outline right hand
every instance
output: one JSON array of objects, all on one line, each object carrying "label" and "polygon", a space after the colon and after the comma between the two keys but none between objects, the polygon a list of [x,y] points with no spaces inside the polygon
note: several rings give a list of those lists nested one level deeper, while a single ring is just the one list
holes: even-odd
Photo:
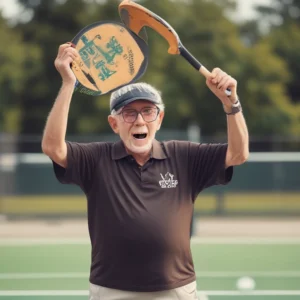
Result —
[{"label": "right hand", "polygon": [[72,47],[71,43],[66,43],[59,46],[58,53],[54,63],[57,70],[60,74],[64,83],[68,83],[75,84],[76,80],[76,78],[70,66],[71,64],[75,59],[79,57],[78,51],[74,48]]}]

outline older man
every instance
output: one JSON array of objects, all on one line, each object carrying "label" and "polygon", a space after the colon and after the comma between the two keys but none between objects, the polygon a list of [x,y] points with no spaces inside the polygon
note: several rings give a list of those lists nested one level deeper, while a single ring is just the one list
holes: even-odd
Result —
[{"label": "older man", "polygon": [[[222,102],[227,117],[228,135],[228,144],[200,144],[182,141],[159,142],[155,138],[155,134],[160,128],[164,115],[164,106],[160,93],[150,85],[143,83],[138,83],[126,86],[112,93],[110,104],[111,113],[108,117],[108,121],[113,131],[121,137],[117,143],[99,142],[83,144],[65,141],[69,109],[76,79],[69,65],[78,55],[77,51],[68,44],[64,44],[59,47],[55,65],[62,78],[62,86],[47,120],[42,143],[43,152],[53,160],[55,174],[61,183],[72,183],[81,187],[87,197],[88,215],[88,225],[92,248],[90,279],[90,300],[134,299],[138,300],[197,299],[195,275],[190,248],[190,228],[195,198],[202,190],[213,185],[229,183],[233,170],[232,166],[244,163],[248,156],[248,133],[236,92],[237,81],[219,69],[214,69],[211,76],[207,81],[208,86]],[[228,98],[224,91],[229,88],[233,92]]]}]

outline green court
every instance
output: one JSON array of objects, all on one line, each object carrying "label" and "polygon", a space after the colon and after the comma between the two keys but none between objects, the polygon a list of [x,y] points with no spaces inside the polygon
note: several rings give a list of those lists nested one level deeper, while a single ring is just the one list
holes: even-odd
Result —
[{"label": "green court", "polygon": [[[239,299],[256,300],[268,299],[272,300],[279,299],[283,300],[300,299],[300,240],[296,239],[234,239],[194,238],[192,242],[192,248],[197,278],[198,289],[202,299],[217,300]],[[2,239],[0,243],[0,299],[20,300],[37,299],[45,300],[52,299],[61,299],[65,300],[74,299],[88,299],[88,278],[90,258],[90,247],[88,241],[79,239],[69,240],[46,240],[40,239],[8,240]],[[236,286],[237,279],[244,276],[251,276],[255,282],[255,290],[238,290]]]}]

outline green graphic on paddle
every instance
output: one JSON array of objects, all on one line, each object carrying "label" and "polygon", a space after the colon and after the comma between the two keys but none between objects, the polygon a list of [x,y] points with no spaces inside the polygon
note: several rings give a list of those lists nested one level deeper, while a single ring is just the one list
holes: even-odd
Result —
[{"label": "green graphic on paddle", "polygon": [[84,45],[79,51],[82,60],[89,69],[92,63],[99,72],[98,77],[103,81],[104,81],[117,72],[113,71],[108,68],[107,64],[112,65],[114,64],[114,60],[116,55],[121,55],[124,51],[121,45],[114,36],[110,38],[110,41],[106,45],[107,49],[103,49],[99,46],[95,44],[94,39],[98,39],[102,40],[100,35],[96,35],[92,40],[88,40],[88,38],[84,35],[80,38]]}]

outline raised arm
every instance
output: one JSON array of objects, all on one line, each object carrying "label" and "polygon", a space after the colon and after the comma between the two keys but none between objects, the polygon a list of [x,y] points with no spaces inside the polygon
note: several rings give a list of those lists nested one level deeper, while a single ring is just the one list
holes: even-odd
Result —
[{"label": "raised arm", "polygon": [[65,140],[69,110],[76,78],[70,67],[70,65],[78,55],[77,51],[68,43],[60,46],[55,61],[55,66],[62,78],[62,85],[57,97],[48,117],[44,131],[42,142],[42,151],[54,161],[66,169],[67,163],[67,148]]},{"label": "raised arm", "polygon": [[[249,139],[247,127],[244,117],[241,111],[234,114],[230,114],[232,111],[232,105],[236,103],[239,100],[237,94],[237,81],[233,78],[218,68],[215,68],[212,72],[211,78],[207,79],[207,85],[215,95],[219,98],[223,105],[224,109],[227,114],[228,142],[228,146],[225,163],[226,168],[230,166],[239,165],[243,163],[248,159],[249,153]],[[225,92],[228,87],[231,91],[231,96],[228,97]]]}]

